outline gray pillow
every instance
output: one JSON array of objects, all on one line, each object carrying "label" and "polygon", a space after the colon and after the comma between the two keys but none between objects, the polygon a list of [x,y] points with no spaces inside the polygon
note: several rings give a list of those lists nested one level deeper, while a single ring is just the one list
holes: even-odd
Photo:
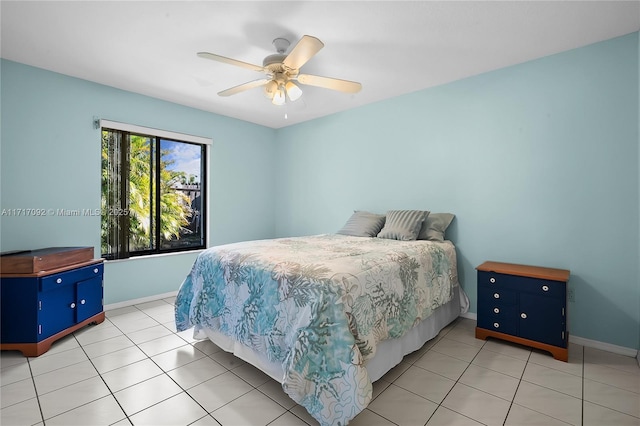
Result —
[{"label": "gray pillow", "polygon": [[413,210],[389,210],[386,215],[386,221],[383,228],[377,236],[381,238],[401,240],[407,241],[412,240],[416,240],[422,225],[425,220],[429,215],[429,211]]},{"label": "gray pillow", "polygon": [[445,231],[451,223],[455,216],[454,214],[446,213],[431,213],[424,222],[417,239],[421,240],[444,241],[445,237]]},{"label": "gray pillow", "polygon": [[365,237],[375,237],[381,230],[385,222],[385,216],[364,211],[355,211],[343,227],[337,232],[338,234]]}]

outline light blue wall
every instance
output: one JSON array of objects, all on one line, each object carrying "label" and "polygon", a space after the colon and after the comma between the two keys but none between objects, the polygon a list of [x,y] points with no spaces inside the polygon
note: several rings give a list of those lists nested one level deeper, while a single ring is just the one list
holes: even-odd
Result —
[{"label": "light blue wall", "polygon": [[277,194],[276,234],[282,236],[336,232],[356,208],[380,212],[390,209],[426,209],[457,214],[448,236],[457,244],[461,282],[476,309],[475,266],[487,260],[539,265],[571,270],[570,288],[575,292],[575,301],[569,304],[570,332],[577,336],[631,348],[639,348],[639,252],[638,33],[388,100],[277,131]]},{"label": "light blue wall", "polygon": [[[274,236],[274,156],[275,130],[100,85],[8,61],[1,60],[1,109],[2,113],[0,159],[1,184],[0,207],[4,209],[30,208],[59,209],[100,209],[100,133],[91,125],[94,116],[106,119],[212,138],[210,173],[210,187],[211,207],[209,216],[211,244],[215,245],[243,240],[267,238]],[[156,258],[109,262],[105,268],[105,304],[175,291],[188,272],[196,254],[191,253]],[[1,216],[0,221],[0,247],[1,251],[54,246],[94,246],[96,256],[100,255],[100,217],[19,217]]]}]

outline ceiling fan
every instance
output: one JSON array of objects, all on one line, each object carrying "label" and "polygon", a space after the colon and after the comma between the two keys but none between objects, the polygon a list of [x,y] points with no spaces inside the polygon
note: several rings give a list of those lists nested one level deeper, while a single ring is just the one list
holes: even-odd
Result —
[{"label": "ceiling fan", "polygon": [[357,82],[314,75],[300,73],[300,68],[322,49],[324,45],[319,39],[305,34],[288,54],[284,54],[290,45],[289,40],[282,38],[276,38],[273,43],[278,53],[270,55],[264,58],[262,66],[256,65],[207,52],[198,52],[199,57],[229,64],[264,73],[266,74],[266,78],[255,80],[218,92],[218,96],[230,96],[254,88],[263,86],[265,95],[270,98],[275,105],[283,105],[287,98],[293,102],[301,97],[302,91],[295,83],[320,87],[348,93],[358,93],[361,89],[361,84]]}]

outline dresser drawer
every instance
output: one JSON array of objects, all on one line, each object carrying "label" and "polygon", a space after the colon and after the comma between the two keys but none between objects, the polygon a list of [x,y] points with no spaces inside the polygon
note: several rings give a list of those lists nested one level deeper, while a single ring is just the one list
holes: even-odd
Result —
[{"label": "dresser drawer", "polygon": [[566,283],[562,282],[532,278],[522,277],[517,277],[521,282],[521,287],[520,291],[524,293],[528,293],[540,296],[547,296],[556,299],[564,299],[566,296]]},{"label": "dresser drawer", "polygon": [[492,272],[478,271],[478,284],[479,288],[492,289],[509,289],[515,291],[529,293],[556,298],[564,298],[566,295],[566,283],[562,282],[535,278],[510,275]]},{"label": "dresser drawer", "polygon": [[515,322],[506,315],[498,315],[484,314],[486,315],[479,316],[477,324],[478,327],[499,332],[502,333],[514,335],[517,333],[517,323]]},{"label": "dresser drawer", "polygon": [[478,308],[481,309],[488,307],[499,306],[499,307],[514,306],[517,304],[518,296],[517,292],[501,288],[482,288],[478,288]]},{"label": "dresser drawer", "polygon": [[512,280],[513,276],[492,272],[482,271],[478,271],[477,277],[478,281],[478,286],[495,287],[504,287],[512,285]]},{"label": "dresser drawer", "polygon": [[40,291],[45,291],[59,288],[63,286],[74,284],[80,281],[86,280],[96,276],[102,276],[104,267],[103,263],[96,264],[77,269],[50,275],[42,278]]}]

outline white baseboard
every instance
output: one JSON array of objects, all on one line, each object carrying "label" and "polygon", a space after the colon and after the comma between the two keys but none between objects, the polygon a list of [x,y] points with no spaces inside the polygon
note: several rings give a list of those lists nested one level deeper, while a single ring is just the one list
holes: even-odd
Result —
[{"label": "white baseboard", "polygon": [[[569,334],[569,342],[592,348],[627,356],[637,358],[640,364],[640,351],[636,350],[636,349],[619,346],[608,343],[597,341],[576,336]],[[468,312],[460,315],[463,317],[477,321],[477,314],[475,313]]]},{"label": "white baseboard", "polygon": [[619,346],[604,342],[597,341],[580,337],[579,336],[569,335],[569,341],[573,343],[588,347],[631,357],[635,357],[639,356],[639,352],[636,349]]},{"label": "white baseboard", "polygon": [[134,305],[153,301],[176,296],[178,292],[177,290],[175,291],[146,297],[142,298],[129,300],[106,305],[104,306],[104,310],[106,311],[125,307]]}]

